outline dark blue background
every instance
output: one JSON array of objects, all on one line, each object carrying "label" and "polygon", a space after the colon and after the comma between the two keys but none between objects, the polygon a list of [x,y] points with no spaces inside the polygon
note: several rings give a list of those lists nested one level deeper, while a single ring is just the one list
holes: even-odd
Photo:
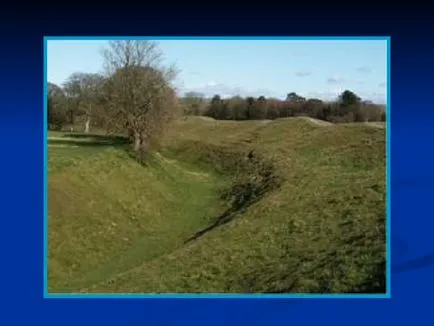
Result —
[{"label": "dark blue background", "polygon": [[[116,13],[88,11],[77,16],[69,11],[33,11],[21,14],[3,11],[0,18],[2,41],[0,48],[2,107],[1,123],[2,145],[0,165],[3,176],[1,194],[3,224],[1,228],[2,260],[1,268],[3,299],[0,308],[0,324],[14,325],[43,323],[47,325],[81,324],[85,325],[206,324],[322,324],[391,324],[406,322],[431,324],[434,317],[427,307],[432,305],[432,296],[430,292],[434,290],[434,244],[432,238],[433,214],[431,208],[434,181],[433,89],[434,54],[432,38],[432,24],[427,10],[418,12],[408,9],[404,12],[396,11],[365,10],[349,7],[347,13],[343,10],[319,11],[282,10],[277,13],[266,13],[264,9],[257,15],[246,10],[219,12],[212,8],[202,12],[191,11],[168,13],[136,8],[135,14],[119,15],[118,7]],[[106,35],[368,35],[392,35],[392,65],[391,152],[392,272],[392,299],[293,299],[277,300],[205,299],[112,300],[94,299],[43,299],[43,114],[43,35]]]}]

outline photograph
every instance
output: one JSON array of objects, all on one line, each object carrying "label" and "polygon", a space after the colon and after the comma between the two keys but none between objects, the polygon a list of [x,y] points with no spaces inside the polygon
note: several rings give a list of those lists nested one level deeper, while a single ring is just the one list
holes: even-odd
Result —
[{"label": "photograph", "polygon": [[322,295],[384,296],[389,293],[387,168],[390,103],[390,39],[385,37],[82,37],[44,37],[45,199],[44,234],[45,262],[45,293],[67,295],[135,295],[272,296]]}]

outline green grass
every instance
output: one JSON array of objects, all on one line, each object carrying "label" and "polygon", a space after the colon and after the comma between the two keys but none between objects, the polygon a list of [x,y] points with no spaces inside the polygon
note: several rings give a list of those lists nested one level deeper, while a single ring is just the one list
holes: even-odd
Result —
[{"label": "green grass", "polygon": [[157,157],[145,167],[133,161],[123,148],[102,147],[57,148],[49,148],[49,287],[50,291],[76,291],[81,288],[106,279],[173,250],[185,239],[208,221],[209,217],[214,215],[219,206],[219,202],[215,192],[222,184],[222,179],[207,171],[191,170],[186,164]]},{"label": "green grass", "polygon": [[226,122],[192,118],[173,123],[163,143],[161,153],[152,157],[146,166],[139,165],[128,155],[124,145],[117,143],[99,146],[49,147],[49,292],[150,292],[154,293],[219,292],[269,293],[286,292],[325,293],[360,292],[385,292],[385,130],[364,124],[320,126],[303,119],[281,119],[269,123],[253,122]]}]

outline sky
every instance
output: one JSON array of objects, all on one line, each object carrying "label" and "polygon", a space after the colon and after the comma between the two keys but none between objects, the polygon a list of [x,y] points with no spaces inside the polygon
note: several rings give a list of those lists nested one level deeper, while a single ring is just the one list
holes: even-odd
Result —
[{"label": "sky", "polygon": [[[295,92],[301,96],[326,100],[333,100],[343,91],[347,89],[353,91],[363,99],[386,104],[387,78],[387,42],[382,40],[159,40],[158,43],[166,64],[175,64],[180,71],[175,84],[181,94],[190,91],[199,92],[209,97],[218,94],[224,97],[239,95],[244,96],[264,96],[284,99],[289,92]],[[74,72],[102,72],[103,62],[100,49],[106,45],[108,41],[49,40],[47,44],[47,81],[60,85]]]}]

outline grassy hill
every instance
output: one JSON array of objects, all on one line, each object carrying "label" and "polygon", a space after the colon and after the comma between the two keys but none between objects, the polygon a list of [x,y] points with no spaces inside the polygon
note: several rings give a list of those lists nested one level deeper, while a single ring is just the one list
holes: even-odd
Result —
[{"label": "grassy hill", "polygon": [[356,124],[325,125],[303,118],[239,122],[192,117],[172,124],[159,152],[153,155],[147,165],[140,165],[130,157],[123,139],[97,136],[83,138],[79,135],[49,134],[49,218],[49,292],[149,292],[156,293],[217,292],[268,293],[293,292],[315,293],[348,292],[385,292],[385,129],[378,125]]}]

